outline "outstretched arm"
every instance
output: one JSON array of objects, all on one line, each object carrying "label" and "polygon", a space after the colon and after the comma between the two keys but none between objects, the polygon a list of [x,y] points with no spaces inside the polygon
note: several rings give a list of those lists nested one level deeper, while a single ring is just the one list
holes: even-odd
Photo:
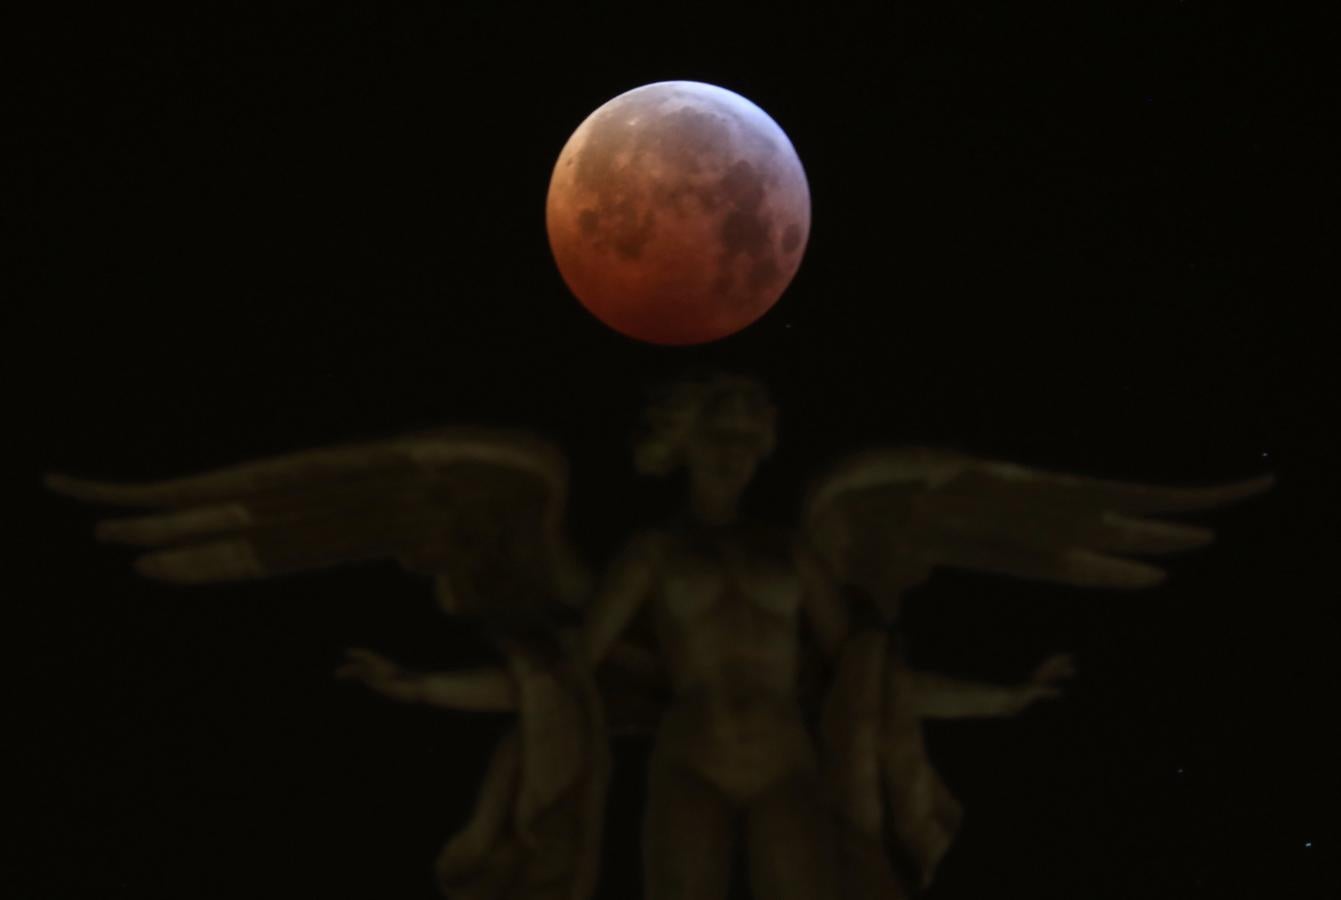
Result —
[{"label": "outstretched arm", "polygon": [[382,695],[401,702],[420,703],[461,710],[480,711],[504,711],[516,709],[518,700],[514,681],[506,669],[495,667],[449,672],[416,674],[406,670],[398,664],[369,650],[353,649],[348,652],[346,663],[335,672],[338,678],[359,681]]},{"label": "outstretched arm", "polygon": [[818,644],[827,659],[834,659],[850,631],[850,623],[844,601],[836,582],[818,556],[804,544],[799,543],[793,552],[802,587],[804,608],[809,622],[814,631]]},{"label": "outstretched arm", "polygon": [[610,566],[594,598],[583,635],[588,664],[594,668],[603,660],[652,592],[657,566],[657,553],[654,540],[648,536],[633,539]]},{"label": "outstretched arm", "polygon": [[1015,685],[1002,685],[957,679],[935,673],[897,669],[893,677],[905,679],[904,689],[918,716],[928,718],[1002,717],[1016,715],[1037,701],[1058,697],[1062,692],[1058,683],[1074,674],[1074,664],[1070,655],[1060,654],[1048,658],[1036,668],[1029,681]]}]

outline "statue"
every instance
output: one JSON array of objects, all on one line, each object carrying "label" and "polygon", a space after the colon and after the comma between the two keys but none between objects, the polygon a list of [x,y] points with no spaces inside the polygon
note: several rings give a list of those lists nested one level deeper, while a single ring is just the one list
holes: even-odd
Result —
[{"label": "statue", "polygon": [[99,539],[148,549],[134,564],[145,577],[182,584],[238,581],[387,556],[435,577],[442,612],[489,622],[504,663],[480,670],[413,673],[369,650],[352,650],[338,674],[399,701],[478,710],[515,710],[516,726],[494,751],[471,820],[447,843],[436,864],[443,894],[464,900],[583,900],[597,886],[611,735],[654,734],[643,834],[645,893],[649,900],[726,898],[737,839],[744,843],[752,894],[770,900],[857,900],[914,896],[928,884],[956,833],[960,808],[927,759],[919,727],[923,718],[1010,715],[1057,694],[1074,667],[1065,654],[1044,659],[1026,684],[984,685],[909,668],[895,630],[904,594],[944,566],[1090,588],[1139,589],[1162,581],[1163,569],[1135,558],[1202,547],[1212,532],[1151,517],[1216,507],[1266,491],[1271,476],[1211,487],[1175,488],[1098,480],[924,448],[877,449],[850,457],[813,481],[795,530],[742,517],[741,496],[774,446],[776,411],[763,385],[750,377],[716,374],[679,381],[649,403],[635,461],[645,475],[686,471],[689,496],[684,511],[660,527],[632,536],[596,579],[581,562],[563,528],[568,485],[564,458],[555,447],[527,433],[454,428],[364,444],[315,450],[157,484],[118,485],[50,475],[51,489],[81,500],[153,511],[99,524]]}]

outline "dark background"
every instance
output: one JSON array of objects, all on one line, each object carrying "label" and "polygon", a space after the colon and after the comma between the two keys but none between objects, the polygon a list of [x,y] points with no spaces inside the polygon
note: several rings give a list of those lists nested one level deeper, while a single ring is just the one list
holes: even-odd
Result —
[{"label": "dark background", "polygon": [[[1307,76],[1308,42],[1268,7],[1238,14],[1202,1],[1044,7],[939,1],[819,14],[739,13],[669,4],[550,11],[450,4],[291,3],[68,12],[9,34],[22,50],[18,234],[32,280],[9,310],[12,405],[25,462],[13,494],[35,540],[15,554],[33,578],[10,600],[19,785],[39,794],[15,812],[33,845],[20,844],[15,897],[431,897],[430,860],[463,819],[503,718],[397,708],[329,679],[345,647],[365,644],[422,667],[476,663],[488,652],[432,609],[426,584],[387,564],[244,586],[179,591],[132,578],[126,555],[91,542],[92,512],[39,492],[44,469],[115,479],[161,478],[298,448],[461,421],[529,426],[560,441],[573,457],[575,535],[593,560],[669,510],[677,488],[634,478],[627,447],[645,385],[700,362],[756,373],[771,383],[783,413],[780,449],[748,499],[757,515],[790,517],[806,475],[843,452],[877,443],[926,442],[1092,475],[1198,483],[1276,472],[1272,495],[1213,516],[1218,545],[1174,563],[1160,589],[1119,595],[944,573],[910,600],[911,647],[924,666],[1010,681],[1051,650],[1075,650],[1082,672],[1069,699],[1011,721],[932,725],[932,756],[967,808],[966,826],[931,896],[1065,898],[1318,897],[1335,881],[1334,672],[1323,615],[1333,605],[1334,395],[1322,386],[1332,336],[1310,293],[1330,182],[1318,175],[1321,96]],[[705,80],[745,94],[790,134],[811,180],[813,227],[802,271],[774,310],[748,331],[708,347],[672,350],[630,343],[589,318],[567,292],[548,254],[542,208],[551,165],[571,131],[604,100],[647,81]],[[638,896],[637,829],[645,745],[620,750],[602,897]]]}]

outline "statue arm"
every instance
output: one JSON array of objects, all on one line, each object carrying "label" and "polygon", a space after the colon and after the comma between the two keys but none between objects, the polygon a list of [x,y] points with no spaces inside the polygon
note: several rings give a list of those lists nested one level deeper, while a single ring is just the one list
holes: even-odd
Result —
[{"label": "statue arm", "polygon": [[459,710],[478,711],[509,711],[517,708],[518,700],[516,685],[510,673],[502,667],[491,667],[459,671],[417,674],[406,670],[398,664],[368,650],[356,649],[348,651],[347,661],[336,672],[336,677],[360,682],[388,698],[407,703],[420,703]]},{"label": "statue arm", "polygon": [[903,691],[919,717],[932,718],[1002,717],[1016,715],[1036,702],[1061,696],[1062,690],[1058,683],[1074,674],[1074,666],[1070,656],[1062,654],[1050,657],[1037,667],[1029,680],[1021,684],[1005,685],[965,680],[930,672],[905,669],[896,672],[893,677],[904,679]]},{"label": "statue arm", "polygon": [[633,540],[613,562],[607,571],[590,607],[582,638],[588,664],[593,668],[605,659],[617,640],[629,625],[650,595],[654,586],[657,567],[657,552],[651,537],[640,537]]},{"label": "statue arm", "polygon": [[798,545],[795,551],[796,564],[802,587],[803,607],[821,649],[827,659],[834,659],[850,632],[851,627],[843,596],[836,583],[819,558],[806,546]]}]

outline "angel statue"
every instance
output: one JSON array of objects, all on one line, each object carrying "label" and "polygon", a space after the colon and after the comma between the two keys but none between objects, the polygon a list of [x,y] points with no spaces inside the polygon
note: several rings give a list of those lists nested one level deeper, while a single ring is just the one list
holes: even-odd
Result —
[{"label": "angel statue", "polygon": [[878,449],[845,459],[812,483],[795,530],[741,516],[740,498],[775,444],[776,411],[764,386],[752,377],[711,373],[673,384],[649,402],[635,464],[646,475],[686,474],[688,503],[662,526],[633,535],[595,579],[582,564],[563,528],[568,484],[564,458],[554,446],[525,433],[459,428],[299,453],[176,480],[127,486],[49,475],[51,489],[81,500],[151,510],[98,525],[99,539],[147,548],[135,568],[149,578],[186,585],[252,579],[375,558],[395,558],[410,570],[433,573],[441,611],[491,623],[502,664],[475,670],[414,673],[368,650],[352,650],[340,673],[396,700],[461,709],[515,711],[515,727],[495,748],[469,822],[445,844],[435,871],[444,895],[462,900],[586,900],[596,888],[612,735],[654,734],[643,823],[644,893],[649,900],[725,900],[740,842],[753,896],[762,900],[887,900],[915,896],[928,884],[956,833],[961,810],[927,759],[919,723],[928,717],[1009,716],[1058,693],[1072,666],[1068,656],[1049,657],[1023,685],[983,685],[909,667],[896,631],[902,597],[941,566],[1090,588],[1139,589],[1162,581],[1162,569],[1132,558],[1202,547],[1212,532],[1151,516],[1215,508],[1266,490],[1270,476],[1210,487],[1172,488],[1065,475],[929,448]]}]

